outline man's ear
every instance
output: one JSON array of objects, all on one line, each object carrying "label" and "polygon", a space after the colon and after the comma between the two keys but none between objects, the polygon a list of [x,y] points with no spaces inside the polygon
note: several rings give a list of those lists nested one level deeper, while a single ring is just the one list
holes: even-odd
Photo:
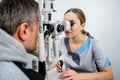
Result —
[{"label": "man's ear", "polygon": [[20,39],[24,41],[27,39],[28,33],[28,27],[29,27],[27,23],[23,23],[19,25],[19,33],[18,34]]}]

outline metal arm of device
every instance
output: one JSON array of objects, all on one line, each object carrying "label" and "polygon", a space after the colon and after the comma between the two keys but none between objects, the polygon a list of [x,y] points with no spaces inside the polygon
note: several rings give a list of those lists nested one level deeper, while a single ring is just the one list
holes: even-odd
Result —
[{"label": "metal arm of device", "polygon": [[[36,66],[32,68],[34,69],[32,70],[39,71],[40,66],[45,66],[42,68],[45,69],[41,71],[44,71],[41,73],[45,74],[47,70],[49,70],[53,67],[54,67],[55,64],[58,59],[59,55],[59,53],[57,45],[59,39],[59,35],[63,34],[61,33],[67,30],[70,30],[71,25],[71,21],[59,21],[53,22],[51,21],[52,13],[57,11],[54,8],[54,4],[53,6],[54,0],[37,0],[39,4],[40,14],[40,31],[39,36],[38,51],[38,56],[37,54],[38,59],[33,60],[33,66]],[[44,62],[44,65],[43,64]]]}]

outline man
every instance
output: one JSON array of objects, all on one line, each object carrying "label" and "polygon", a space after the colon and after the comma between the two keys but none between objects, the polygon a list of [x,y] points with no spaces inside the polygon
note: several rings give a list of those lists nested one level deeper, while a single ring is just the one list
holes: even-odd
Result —
[{"label": "man", "polygon": [[27,63],[26,54],[33,51],[37,48],[37,44],[39,31],[39,10],[38,3],[33,0],[2,0],[0,3],[0,80],[44,80],[45,76],[45,74],[41,74],[36,72],[31,69],[26,69],[25,67]]}]

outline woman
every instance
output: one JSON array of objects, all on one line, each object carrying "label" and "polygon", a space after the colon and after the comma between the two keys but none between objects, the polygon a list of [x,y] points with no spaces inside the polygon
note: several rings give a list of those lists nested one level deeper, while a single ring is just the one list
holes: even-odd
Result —
[{"label": "woman", "polygon": [[[68,80],[113,80],[113,77],[111,65],[109,60],[105,55],[105,53],[102,48],[98,41],[94,38],[87,32],[85,30],[85,23],[86,21],[85,16],[82,10],[77,8],[70,8],[64,15],[64,20],[72,22],[71,29],[65,32],[66,37],[61,39],[60,42],[60,46],[59,50],[61,54],[60,59],[62,59],[64,62],[66,68],[62,74],[60,76],[61,79]],[[60,72],[62,67],[60,66],[60,62],[59,60],[56,64],[56,70]]]}]

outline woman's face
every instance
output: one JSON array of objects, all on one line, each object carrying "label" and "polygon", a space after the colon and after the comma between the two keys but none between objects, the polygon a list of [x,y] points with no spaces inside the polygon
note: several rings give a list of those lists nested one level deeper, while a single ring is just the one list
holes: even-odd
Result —
[{"label": "woman's face", "polygon": [[83,28],[83,27],[80,22],[80,20],[75,13],[71,12],[68,12],[66,15],[65,13],[64,20],[68,21],[72,20],[74,23],[73,27],[72,25],[70,29],[71,30],[65,31],[65,33],[67,38],[73,38],[80,35]]}]

